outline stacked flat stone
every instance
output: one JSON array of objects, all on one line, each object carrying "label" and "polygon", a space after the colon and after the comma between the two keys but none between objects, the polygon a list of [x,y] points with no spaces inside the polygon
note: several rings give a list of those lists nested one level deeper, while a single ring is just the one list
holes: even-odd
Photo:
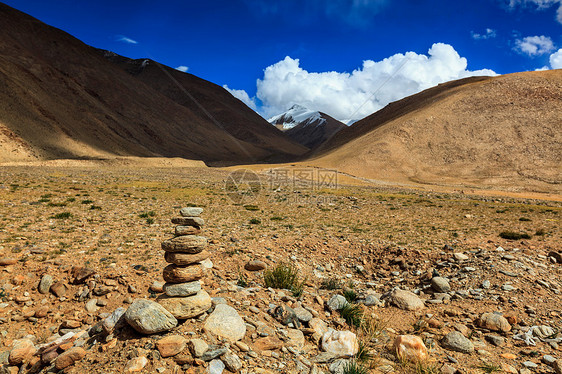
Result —
[{"label": "stacked flat stone", "polygon": [[201,280],[205,274],[205,268],[201,263],[209,258],[209,252],[205,250],[208,241],[206,237],[198,235],[205,221],[199,217],[203,210],[202,208],[190,207],[180,209],[180,217],[172,218],[172,223],[176,224],[175,231],[175,237],[162,242],[162,248],[165,252],[165,260],[170,264],[163,269],[163,277],[166,282],[163,288],[165,294],[158,298],[158,302],[177,319],[185,319],[195,317],[207,311],[212,305],[210,296],[201,287]]}]

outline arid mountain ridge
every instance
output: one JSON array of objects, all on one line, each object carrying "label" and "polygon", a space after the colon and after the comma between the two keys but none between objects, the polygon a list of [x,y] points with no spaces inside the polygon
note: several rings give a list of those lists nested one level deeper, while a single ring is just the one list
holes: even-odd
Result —
[{"label": "arid mountain ridge", "polygon": [[88,46],[66,33],[5,5],[0,3],[0,20],[3,26],[0,32],[0,114],[0,141],[2,145],[1,158],[5,161],[68,158],[103,158],[115,156],[178,157],[215,162],[256,162],[271,158],[282,159],[301,154],[307,149],[295,143],[221,87],[186,73],[180,72],[151,61],[133,75],[115,57],[111,63],[96,49]]}]

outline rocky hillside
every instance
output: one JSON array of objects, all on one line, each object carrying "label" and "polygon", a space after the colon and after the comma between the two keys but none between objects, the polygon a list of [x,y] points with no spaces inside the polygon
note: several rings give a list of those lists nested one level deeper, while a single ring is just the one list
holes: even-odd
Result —
[{"label": "rocky hillside", "polygon": [[446,83],[396,102],[343,130],[315,151],[313,163],[367,178],[410,183],[444,184],[507,189],[521,189],[560,193],[562,182],[562,121],[559,115],[562,111],[562,70],[547,71],[512,74],[493,78],[472,78]]},{"label": "rocky hillside", "polygon": [[186,73],[182,73],[152,62],[134,76],[100,55],[99,51],[88,46],[66,33],[5,5],[0,3],[0,50],[0,145],[0,162],[12,161],[65,158],[104,158],[117,156],[178,157],[208,161],[251,162],[275,157],[279,158],[301,154],[307,149],[292,141],[220,87]]}]

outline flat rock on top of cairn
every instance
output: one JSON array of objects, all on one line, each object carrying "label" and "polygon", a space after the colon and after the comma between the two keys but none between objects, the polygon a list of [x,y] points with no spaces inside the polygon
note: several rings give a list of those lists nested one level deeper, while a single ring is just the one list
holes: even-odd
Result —
[{"label": "flat rock on top of cairn", "polygon": [[163,241],[161,245],[162,249],[167,252],[180,252],[194,254],[202,252],[206,246],[208,242],[207,238],[202,236],[192,235],[186,235],[184,236],[180,236],[170,239]]},{"label": "flat rock on top of cairn", "polygon": [[203,212],[203,208],[197,207],[184,207],[186,208],[181,208],[180,211],[181,216],[186,217],[197,217]]},{"label": "flat rock on top of cairn", "polygon": [[177,265],[187,265],[196,264],[202,262],[210,257],[210,253],[204,249],[202,252],[194,254],[183,253],[179,252],[165,252],[165,261]]},{"label": "flat rock on top of cairn", "polygon": [[204,221],[202,218],[198,217],[174,217],[176,218],[172,218],[171,222],[178,225],[185,226],[195,226],[199,227],[204,225]]}]

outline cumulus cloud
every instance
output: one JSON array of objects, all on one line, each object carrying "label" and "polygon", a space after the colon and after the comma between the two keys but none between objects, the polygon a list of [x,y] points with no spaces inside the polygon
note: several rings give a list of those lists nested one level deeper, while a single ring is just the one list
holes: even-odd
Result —
[{"label": "cumulus cloud", "polygon": [[551,67],[554,69],[562,69],[562,48],[556,52],[552,54],[551,55],[549,59]]},{"label": "cumulus cloud", "polygon": [[121,35],[119,36],[117,36],[116,40],[120,42],[122,42],[130,44],[138,44],[138,42],[137,41],[125,36]]},{"label": "cumulus cloud", "polygon": [[[257,98],[263,103],[259,111],[267,118],[285,111],[294,104],[300,104],[312,110],[322,111],[340,120],[344,120],[362,118],[380,109],[389,103],[400,99],[443,82],[470,76],[485,75],[495,75],[494,71],[488,69],[473,71],[467,70],[467,60],[459,55],[451,45],[436,42],[429,50],[427,55],[410,52],[403,54],[399,53],[379,61],[365,60],[361,67],[350,73],[344,72],[310,72],[300,67],[300,61],[289,56],[265,69],[263,78],[257,81]],[[242,90],[228,90],[236,92],[235,96],[242,96],[246,99],[253,100]]]},{"label": "cumulus cloud", "polygon": [[509,0],[509,8],[513,9],[517,7],[533,6],[540,10],[550,9],[553,5],[558,7],[556,14],[556,20],[562,24],[562,0]]},{"label": "cumulus cloud", "polygon": [[522,39],[517,39],[515,42],[515,50],[520,53],[533,57],[546,54],[551,52],[555,49],[554,44],[550,37],[542,36],[529,36]]},{"label": "cumulus cloud", "polygon": [[472,38],[476,40],[483,40],[493,38],[497,37],[496,36],[496,31],[492,29],[488,28],[487,28],[484,33],[480,34],[473,31],[471,33]]},{"label": "cumulus cloud", "polygon": [[235,97],[240,100],[253,110],[257,111],[257,106],[255,100],[255,98],[250,98],[250,97],[245,90],[230,89],[227,85],[223,85],[224,90],[225,89]]},{"label": "cumulus cloud", "polygon": [[182,72],[187,72],[189,68],[187,66],[181,65],[175,68],[175,69]]}]

